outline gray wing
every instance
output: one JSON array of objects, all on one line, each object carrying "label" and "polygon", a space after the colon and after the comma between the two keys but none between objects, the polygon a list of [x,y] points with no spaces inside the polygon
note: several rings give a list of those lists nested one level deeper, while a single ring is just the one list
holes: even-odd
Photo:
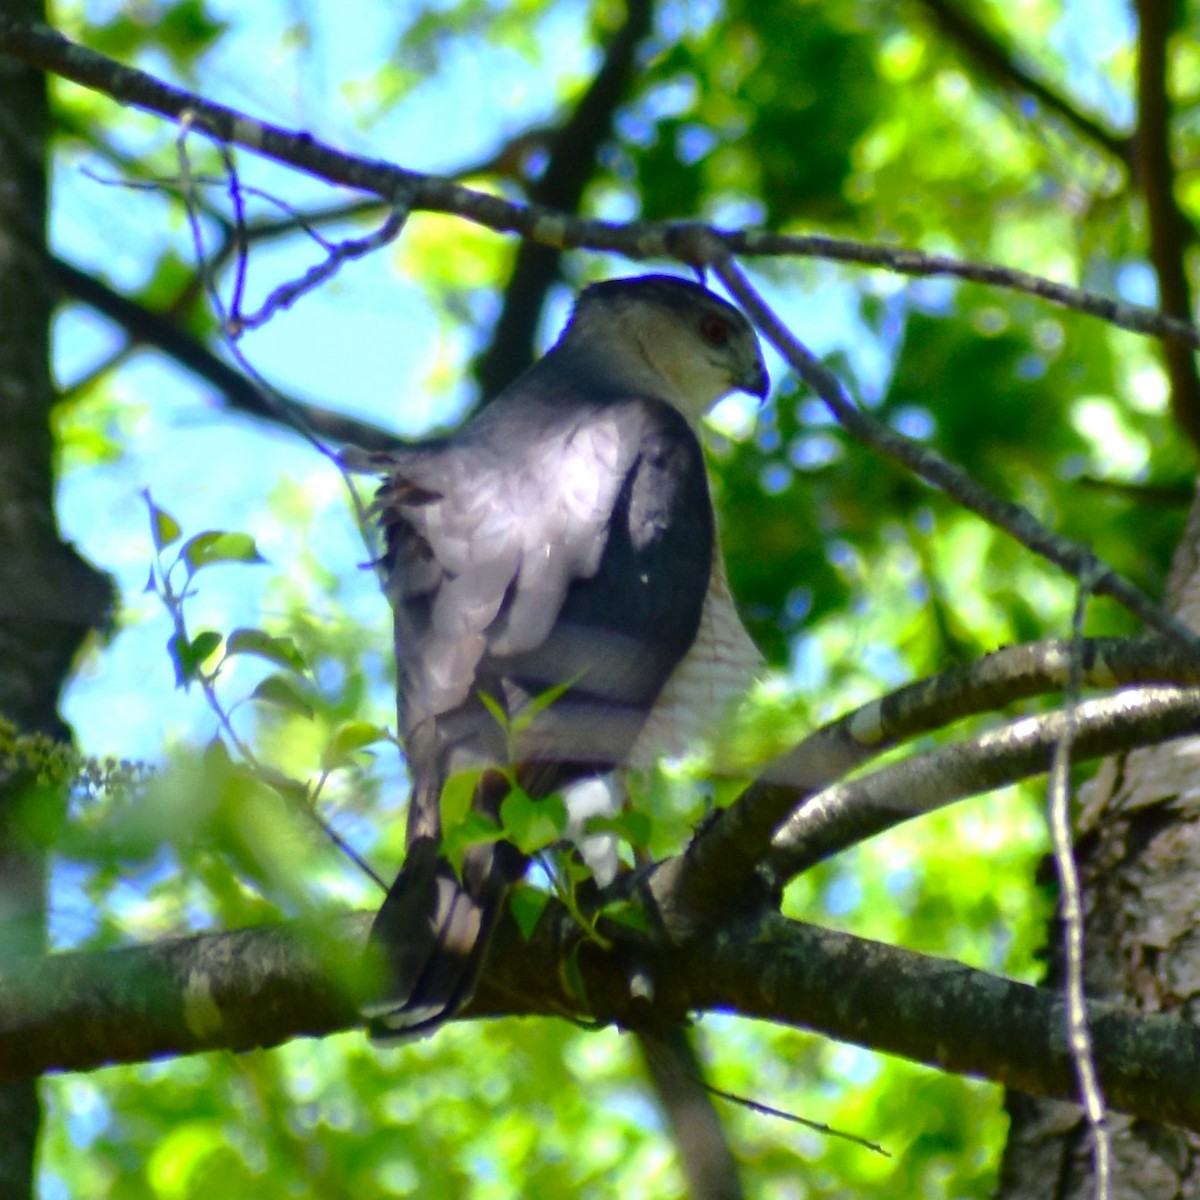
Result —
[{"label": "gray wing", "polygon": [[[570,683],[569,696],[538,721],[530,756],[553,757],[560,752],[600,764],[621,761],[662,684],[694,639],[712,557],[712,512],[698,439],[682,417],[664,403],[640,399],[574,407],[560,398],[556,405],[527,404],[491,411],[457,437],[390,454],[361,456],[351,466],[388,472],[376,504],[387,538],[387,588],[394,611],[400,721],[414,773],[445,774],[447,745],[462,747],[480,766],[504,756],[495,721],[471,697],[478,688],[513,710],[549,688]],[[582,746],[603,734],[608,741],[589,752]]]},{"label": "gray wing", "polygon": [[426,737],[422,728],[459,708],[469,698],[486,655],[492,661],[515,658],[542,645],[556,622],[572,582],[596,575],[605,548],[614,504],[640,451],[645,415],[644,405],[634,402],[574,413],[534,432],[527,421],[491,421],[480,436],[450,439],[412,449],[349,459],[353,467],[387,472],[375,506],[387,537],[387,591],[394,611],[401,733],[419,745]]}]

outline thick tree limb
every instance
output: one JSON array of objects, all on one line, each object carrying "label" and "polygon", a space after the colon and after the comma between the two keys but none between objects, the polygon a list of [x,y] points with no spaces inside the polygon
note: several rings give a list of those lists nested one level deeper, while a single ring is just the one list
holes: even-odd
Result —
[{"label": "thick tree limb", "polygon": [[[951,962],[773,916],[725,928],[698,948],[687,969],[693,1008],[723,1010],[790,1024],[965,1075],[986,1078],[1027,1093],[1074,1099],[1074,1073],[1064,1034],[1063,1000],[1059,993],[1013,982]],[[1200,1034],[1191,1023],[1159,1015],[1145,1016],[1114,1005],[1092,1002],[1087,1006],[1103,1088],[1111,1104],[1151,1120],[1200,1128]]]},{"label": "thick tree limb", "polygon": [[[1070,1098],[1073,1086],[1059,995],[950,962],[761,913],[729,922],[682,953],[663,947],[649,952],[660,991],[652,1005],[628,999],[628,953],[587,957],[585,973],[597,1015],[653,1026],[661,1013],[671,1022],[680,1011],[725,1011],[786,1024],[1038,1094]],[[204,935],[123,950],[57,955],[11,970],[0,982],[0,1080],[215,1049],[243,1049],[351,1028],[358,1020],[329,963],[357,953],[370,919],[361,913],[317,927],[309,923]],[[1088,1007],[1104,1088],[1112,1103],[1144,1117],[1200,1129],[1200,1031],[1187,1021],[1093,1003]],[[487,975],[468,1016],[555,1014],[571,1004],[558,985],[559,957],[570,943],[565,915],[555,907],[528,944],[510,924],[501,925],[489,956]]]},{"label": "thick tree limb", "polygon": [[[77,1070],[219,1048],[235,1050],[274,1045],[296,1036],[325,1034],[357,1024],[359,1018],[346,988],[338,986],[337,947],[355,947],[366,941],[367,917],[341,918],[321,928],[299,923],[164,940],[137,947],[104,952],[53,955],[0,977],[0,1080],[20,1078],[54,1069]],[[349,951],[343,951],[342,967],[349,961]]]}]

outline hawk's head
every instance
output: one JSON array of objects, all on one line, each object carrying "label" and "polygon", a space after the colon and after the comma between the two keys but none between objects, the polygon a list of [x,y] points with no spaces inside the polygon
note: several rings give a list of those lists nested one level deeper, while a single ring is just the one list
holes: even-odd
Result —
[{"label": "hawk's head", "polygon": [[743,313],[700,284],[672,276],[647,275],[592,284],[581,292],[561,344],[567,350],[599,345],[604,348],[606,373],[634,387],[647,382],[695,423],[719,399],[737,389],[765,399],[770,384],[754,330]]}]

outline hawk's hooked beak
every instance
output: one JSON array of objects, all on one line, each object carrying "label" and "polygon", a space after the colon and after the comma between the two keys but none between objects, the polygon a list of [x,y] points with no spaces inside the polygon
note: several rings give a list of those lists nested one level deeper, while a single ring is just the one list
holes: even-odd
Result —
[{"label": "hawk's hooked beak", "polygon": [[745,369],[736,382],[737,388],[759,398],[760,406],[766,399],[769,393],[770,385],[770,378],[761,356],[756,356],[755,361]]}]

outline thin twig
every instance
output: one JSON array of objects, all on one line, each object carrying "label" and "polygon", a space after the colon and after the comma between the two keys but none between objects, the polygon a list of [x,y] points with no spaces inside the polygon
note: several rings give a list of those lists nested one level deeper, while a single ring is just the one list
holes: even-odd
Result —
[{"label": "thin twig", "polygon": [[376,451],[394,449],[404,444],[404,440],[380,427],[345,414],[288,397],[273,387],[269,395],[184,327],[171,320],[167,314],[153,311],[117,292],[98,279],[58,259],[49,258],[45,269],[67,296],[89,306],[121,327],[133,345],[144,343],[155,346],[220,393],[228,407],[236,411],[295,430],[298,424],[308,427],[324,439]]},{"label": "thin twig", "polygon": [[1086,575],[1079,581],[1073,617],[1069,680],[1062,711],[1062,733],[1054,748],[1050,767],[1048,797],[1052,852],[1061,891],[1062,934],[1066,973],[1064,991],[1067,1038],[1078,1081],[1086,1119],[1092,1134],[1096,1200],[1111,1200],[1112,1147],[1087,1014],[1084,973],[1085,963],[1084,922],[1082,887],[1074,854],[1070,812],[1071,789],[1070,777],[1080,691],[1083,679],[1083,630],[1091,582]]},{"label": "thin twig", "polygon": [[[180,132],[177,138],[177,155],[180,167],[180,182],[198,265],[228,350],[243,371],[255,384],[265,405],[297,432],[320,454],[334,465],[342,479],[356,516],[356,522],[367,552],[367,561],[373,564],[378,562],[379,555],[366,509],[353,482],[351,474],[345,468],[338,453],[329,448],[310,426],[299,411],[276,392],[243,353],[232,335],[231,323],[207,257],[199,216],[193,202],[194,191],[191,184],[190,163],[185,142],[193,124],[188,113],[184,113],[180,120]],[[228,160],[229,169],[233,169],[233,162]]]},{"label": "thin twig", "polygon": [[879,1144],[866,1138],[808,1118],[717,1088],[700,1080],[702,1086],[712,1095],[757,1113],[800,1125],[827,1136],[854,1144],[887,1158],[891,1158],[892,1154]]},{"label": "thin twig", "polygon": [[314,290],[333,276],[345,263],[364,256],[394,240],[402,232],[408,213],[393,209],[378,230],[362,238],[347,239],[330,247],[327,259],[308,269],[301,278],[290,281],[274,289],[255,313],[242,313],[238,307],[231,306],[231,336],[238,336],[246,330],[257,328],[265,324],[279,312],[289,307],[302,296]]},{"label": "thin twig", "polygon": [[[294,411],[279,403],[273,391],[241,353],[230,335],[228,320],[215,278],[207,257],[199,213],[195,205],[186,140],[191,126],[185,114],[176,143],[180,172],[180,186],[200,273],[230,350],[242,368],[262,391],[264,400],[325,457],[333,463],[341,476],[353,503],[359,529],[372,563],[377,557],[364,507],[350,476],[337,457]],[[206,699],[233,746],[257,775],[266,778],[270,774],[258,760],[251,747],[240,738],[216,692],[213,678],[201,672],[199,676]],[[330,841],[385,891],[388,885],[374,870],[329,824],[313,804],[309,802],[304,809]],[[164,599],[175,623],[177,634],[186,640],[181,603],[172,593],[169,580],[159,567],[164,589]],[[227,171],[236,176],[232,158],[225,156]]]},{"label": "thin twig", "polygon": [[230,309],[235,322],[235,329],[240,330],[242,323],[240,317],[245,289],[248,266],[248,247],[246,235],[246,219],[243,193],[239,176],[234,163],[231,148],[222,142],[217,146],[225,169],[226,181],[233,213],[232,234],[229,242],[234,258],[234,279]]},{"label": "thin twig", "polygon": [[[690,1064],[674,1056],[671,1047],[661,1037],[641,1033],[641,1041],[646,1059],[651,1065],[660,1064],[663,1073],[679,1074],[709,1095],[723,1100],[753,1112],[799,1125],[815,1132],[859,1146],[885,1158],[892,1158],[891,1154],[879,1144],[859,1135],[719,1088],[711,1084],[700,1072],[700,1064],[693,1047]],[[678,1036],[685,1031],[674,1031],[674,1036]]]}]

